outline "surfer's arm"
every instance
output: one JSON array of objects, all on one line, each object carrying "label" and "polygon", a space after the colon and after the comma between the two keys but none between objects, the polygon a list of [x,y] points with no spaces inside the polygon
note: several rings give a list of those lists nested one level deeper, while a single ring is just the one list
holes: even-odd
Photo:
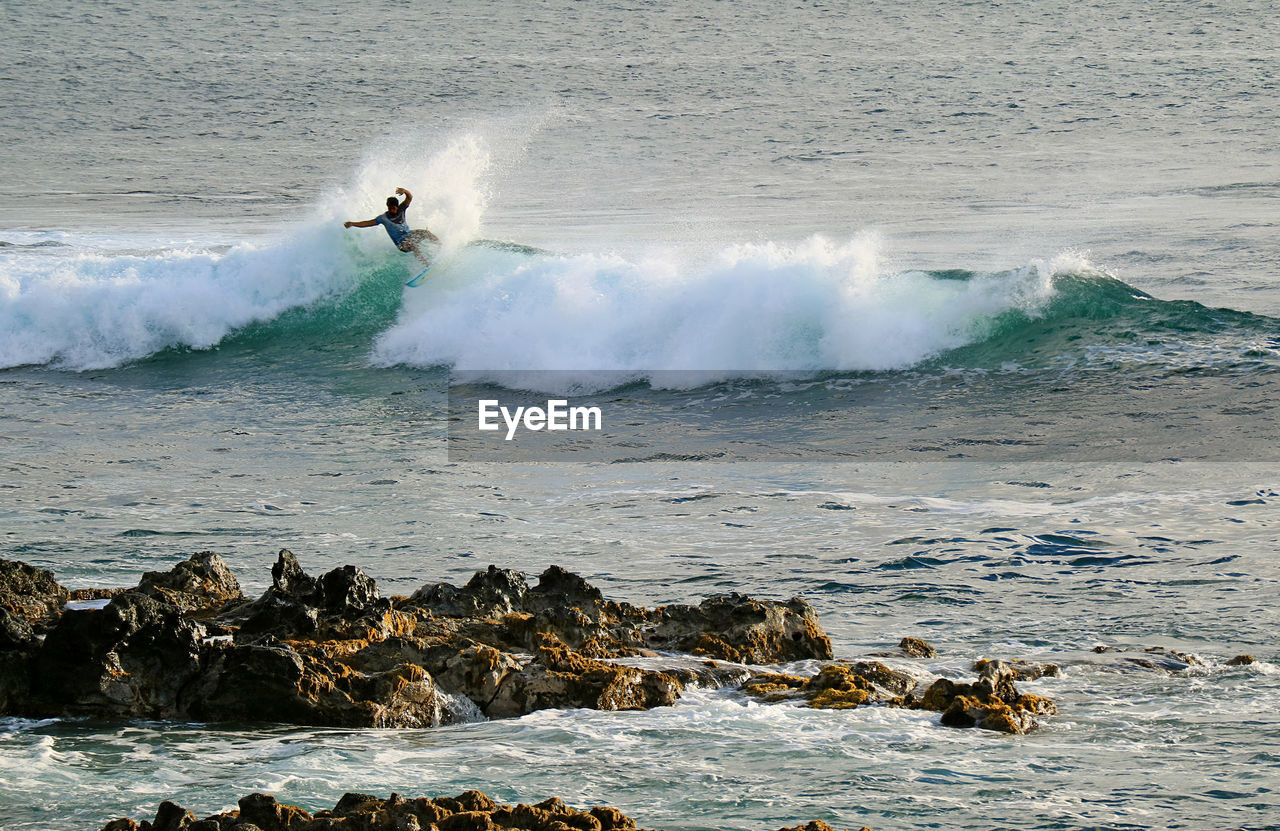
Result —
[{"label": "surfer's arm", "polygon": [[396,193],[405,196],[404,200],[401,205],[401,209],[407,208],[411,203],[413,196],[407,189],[401,187],[396,189]]},{"label": "surfer's arm", "polygon": [[350,221],[344,222],[344,228],[359,227],[359,228],[372,227],[378,224],[376,218],[365,221]]}]

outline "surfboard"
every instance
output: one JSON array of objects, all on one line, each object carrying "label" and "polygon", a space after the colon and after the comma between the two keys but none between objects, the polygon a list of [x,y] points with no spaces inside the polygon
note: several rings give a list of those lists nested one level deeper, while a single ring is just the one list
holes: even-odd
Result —
[{"label": "surfboard", "polygon": [[424,277],[434,264],[434,262],[430,264],[421,272],[405,284],[408,287],[412,287],[417,286],[422,278]]}]

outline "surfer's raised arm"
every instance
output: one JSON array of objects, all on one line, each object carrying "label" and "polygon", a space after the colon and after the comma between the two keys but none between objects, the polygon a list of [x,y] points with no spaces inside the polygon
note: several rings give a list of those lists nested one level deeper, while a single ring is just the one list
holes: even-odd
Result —
[{"label": "surfer's raised arm", "polygon": [[438,238],[430,231],[426,229],[414,231],[408,227],[405,212],[413,198],[411,193],[403,187],[397,187],[395,193],[405,198],[401,203],[394,195],[386,198],[387,211],[372,219],[364,221],[344,221],[344,228],[365,228],[380,225],[386,229],[391,239],[398,249],[407,253],[412,253],[427,266],[431,262],[419,248],[419,243],[424,240],[439,242]]}]

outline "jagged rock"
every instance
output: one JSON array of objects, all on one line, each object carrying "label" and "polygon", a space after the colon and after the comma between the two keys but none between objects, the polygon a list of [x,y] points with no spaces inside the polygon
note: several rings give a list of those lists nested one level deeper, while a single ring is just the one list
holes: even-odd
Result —
[{"label": "jagged rock", "polygon": [[410,599],[413,603],[438,615],[449,617],[500,617],[509,613],[525,611],[529,590],[523,574],[512,570],[498,568],[490,564],[486,572],[477,572],[464,587],[458,588],[446,583],[437,583],[424,586],[415,592]]},{"label": "jagged rock", "polygon": [[183,697],[180,710],[197,719],[213,721],[245,720],[356,727],[435,727],[446,721],[449,709],[427,672],[414,664],[403,664],[375,673],[360,673],[315,651],[302,652],[282,646],[254,645],[232,645],[221,647]]},{"label": "jagged rock", "polygon": [[179,563],[168,572],[148,572],[144,574],[136,590],[143,594],[174,605],[184,613],[215,612],[227,605],[244,599],[238,581],[218,554],[206,551],[194,554],[187,560]]},{"label": "jagged rock", "polygon": [[151,823],[151,831],[186,831],[190,825],[196,822],[196,818],[193,813],[170,801],[164,801],[159,806],[154,819]]},{"label": "jagged rock", "polygon": [[529,592],[528,599],[533,605],[543,608],[550,607],[591,607],[605,602],[599,589],[591,585],[581,577],[553,564],[540,575],[538,584]]},{"label": "jagged rock", "polygon": [[[1060,666],[1052,663],[1035,664],[1019,659],[1003,661],[1013,671],[1015,679],[1021,681],[1034,680],[1044,677],[1060,677],[1062,673]],[[974,662],[973,669],[981,674],[985,667],[995,662],[988,659],[984,659]]]},{"label": "jagged rock", "polygon": [[0,615],[0,703],[4,711],[41,716],[75,714],[132,718],[173,718],[218,721],[268,721],[341,726],[422,727],[475,718],[517,716],[542,708],[642,709],[673,704],[688,684],[715,686],[742,682],[750,669],[676,656],[661,658],[649,644],[740,661],[771,662],[830,655],[830,645],[811,607],[797,599],[783,604],[736,595],[708,599],[698,606],[675,606],[654,610],[611,601],[579,576],[552,565],[531,590],[519,572],[489,567],[460,588],[437,583],[393,604],[358,567],[344,566],[312,579],[289,550],[279,551],[269,589],[255,601],[243,600],[236,580],[218,556],[202,551],[167,572],[146,573],[137,590],[116,595],[103,610],[65,610],[42,645],[28,623],[10,612]]},{"label": "jagged rock", "polygon": [[915,679],[905,673],[895,671],[877,661],[861,661],[853,663],[836,663],[825,665],[816,675],[806,678],[788,674],[766,673],[755,676],[743,688],[744,692],[764,701],[778,701],[797,698],[807,700],[809,706],[816,709],[850,709],[864,704],[888,700],[892,696],[902,696],[911,692],[917,685]]},{"label": "jagged rock", "polygon": [[818,625],[815,610],[802,599],[794,598],[784,603],[756,599],[735,593],[707,598],[699,606],[675,605],[659,608],[661,617],[656,630],[645,639],[650,648],[683,651],[716,659],[748,663],[779,663],[813,658],[828,659],[832,658],[831,642]]},{"label": "jagged rock", "polygon": [[357,617],[375,608],[383,602],[375,582],[356,566],[346,565],[326,573],[319,579],[319,593],[323,607],[327,613],[338,615],[345,618]]},{"label": "jagged rock", "polygon": [[116,597],[102,610],[77,610],[65,612],[35,655],[32,676],[32,693],[42,711],[62,714],[147,718],[173,717],[179,692],[198,671],[204,627],[182,617],[177,608],[134,591]]},{"label": "jagged rock", "polygon": [[1250,654],[1240,654],[1224,662],[1228,666],[1238,666],[1251,665],[1256,663],[1256,659]]},{"label": "jagged rock", "polygon": [[[172,803],[164,803],[157,815],[181,820],[188,824],[164,826],[164,831],[226,831],[256,829],[260,831],[416,831],[433,828],[437,831],[637,831],[636,822],[614,807],[596,806],[587,811],[572,808],[556,797],[534,804],[501,805],[479,791],[469,791],[454,797],[404,799],[395,794],[386,799],[359,793],[346,793],[331,810],[321,810],[313,816],[300,808],[277,802],[273,796],[257,793],[239,800],[239,811],[216,814],[196,823],[186,819],[193,816]],[[139,825],[130,818],[110,821],[102,831],[139,831]],[[826,823],[816,821],[779,831],[834,831]],[[159,824],[152,824],[152,831],[161,831]]]},{"label": "jagged rock", "polygon": [[909,656],[913,657],[928,658],[935,658],[938,654],[937,650],[928,642],[922,639],[908,636],[901,639],[898,645],[899,649]]},{"label": "jagged rock", "polygon": [[28,650],[37,644],[34,628],[28,619],[15,613],[4,607],[0,607],[0,652]]},{"label": "jagged rock", "polygon": [[592,659],[572,650],[552,636],[544,636],[535,659],[502,679],[494,696],[485,707],[486,714],[495,717],[513,716],[545,708],[582,707],[605,710],[623,710],[644,709],[675,704],[684,686],[670,674],[634,668]]},{"label": "jagged rock", "polygon": [[69,592],[58,583],[51,572],[22,562],[0,559],[0,608],[33,625],[39,626],[49,621],[67,601]]},{"label": "jagged rock", "polygon": [[296,556],[287,549],[280,549],[277,561],[272,567],[273,589],[280,596],[303,600],[313,597],[317,591],[317,585],[315,579],[306,574]]},{"label": "jagged rock", "polygon": [[918,701],[910,702],[916,708],[943,712],[941,724],[958,727],[976,727],[1012,733],[1025,733],[1037,726],[1036,715],[1054,714],[1058,711],[1052,701],[1040,696],[1019,693],[1014,685],[1015,671],[1007,664],[1000,661],[987,661],[982,668],[978,680],[972,684],[957,683],[944,678],[938,679],[929,687]]},{"label": "jagged rock", "polygon": [[374,580],[357,567],[349,565],[334,569],[317,579],[305,574],[293,552],[282,549],[272,570],[273,584],[259,599],[230,610],[218,618],[221,623],[234,627],[237,642],[257,642],[265,638],[354,639],[383,638],[412,631],[412,618],[393,611],[390,600],[381,597]]}]

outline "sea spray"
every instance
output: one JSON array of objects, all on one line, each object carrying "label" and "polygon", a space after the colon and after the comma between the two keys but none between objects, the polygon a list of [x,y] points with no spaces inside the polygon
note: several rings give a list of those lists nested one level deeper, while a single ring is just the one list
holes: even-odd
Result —
[{"label": "sea spray", "polygon": [[[401,186],[415,195],[407,217],[412,228],[427,228],[440,237],[447,251],[476,238],[480,232],[482,218],[491,196],[489,177],[492,156],[487,139],[479,133],[465,133],[450,139],[439,151],[429,154],[424,151],[426,140],[380,141],[362,163],[349,186],[336,191],[322,203],[316,215],[317,220],[368,219],[385,210],[385,200]],[[362,248],[385,244],[385,235],[366,233],[360,237]]]},{"label": "sea spray", "polygon": [[376,341],[373,354],[375,364],[445,365],[468,370],[627,371],[649,380],[663,370],[693,370],[711,374],[703,382],[739,375],[742,370],[898,370],[985,336],[998,316],[1013,310],[1034,316],[1053,295],[1052,267],[1039,263],[1009,272],[946,281],[922,272],[884,273],[878,268],[874,240],[863,238],[840,244],[816,236],[794,246],[772,243],[731,246],[704,263],[689,263],[670,253],[632,260],[614,254],[530,255],[495,248],[470,251],[465,276],[407,293],[399,321]]},{"label": "sea spray", "polygon": [[289,237],[242,243],[224,251],[216,247],[178,247],[139,253],[109,253],[73,247],[60,250],[58,256],[17,256],[0,260],[0,367],[43,364],[75,370],[111,367],[173,347],[210,348],[237,329],[253,323],[271,320],[290,308],[310,305],[350,292],[369,265],[359,253],[345,246],[340,235],[318,225],[299,229]]}]

